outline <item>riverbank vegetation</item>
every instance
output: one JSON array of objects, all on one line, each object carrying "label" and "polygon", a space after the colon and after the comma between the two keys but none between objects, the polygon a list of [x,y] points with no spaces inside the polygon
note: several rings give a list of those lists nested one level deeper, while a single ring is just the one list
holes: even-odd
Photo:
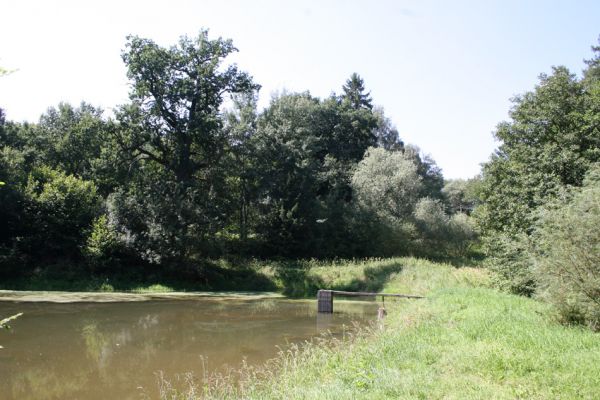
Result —
[{"label": "riverbank vegetation", "polygon": [[[263,261],[246,259],[206,261],[202,271],[190,270],[191,282],[170,278],[165,275],[160,275],[161,269],[155,270],[156,276],[149,269],[146,279],[124,275],[101,278],[91,278],[81,275],[66,275],[64,270],[55,275],[47,276],[38,280],[7,281],[0,284],[0,289],[9,290],[47,290],[70,291],[151,293],[156,292],[213,291],[233,290],[246,291],[275,291],[294,298],[314,298],[319,288],[352,291],[369,291],[376,292],[382,290],[389,277],[406,267],[427,264],[426,260],[407,257],[399,258],[324,261],[318,260],[297,260]],[[210,277],[207,282],[198,281],[198,276]],[[407,287],[408,292],[419,289]]]},{"label": "riverbank vegetation", "polygon": [[369,399],[398,398],[406,399],[477,398],[511,399],[518,398],[595,398],[600,381],[600,342],[596,334],[580,327],[566,327],[556,323],[556,315],[548,305],[536,300],[501,292],[492,288],[489,270],[478,268],[456,268],[450,265],[410,259],[398,259],[401,269],[385,278],[383,290],[390,292],[414,292],[426,295],[426,299],[386,301],[388,312],[383,329],[376,327],[340,340],[323,338],[305,346],[285,348],[275,360],[260,368],[243,367],[225,376],[207,376],[204,386],[199,380],[169,377],[163,377],[160,384],[163,399],[235,398],[263,399],[280,398],[306,399],[361,398]]},{"label": "riverbank vegetation", "polygon": [[496,285],[513,293],[546,298],[559,307],[564,321],[584,323],[593,329],[600,328],[600,230],[594,228],[600,220],[599,164],[600,160],[600,46],[594,47],[595,57],[588,61],[582,77],[577,76],[564,67],[554,67],[551,74],[542,74],[535,89],[514,98],[509,120],[498,125],[495,135],[501,144],[489,162],[484,165],[479,190],[480,203],[474,214],[482,233],[482,240],[487,258],[486,264],[494,273]]}]

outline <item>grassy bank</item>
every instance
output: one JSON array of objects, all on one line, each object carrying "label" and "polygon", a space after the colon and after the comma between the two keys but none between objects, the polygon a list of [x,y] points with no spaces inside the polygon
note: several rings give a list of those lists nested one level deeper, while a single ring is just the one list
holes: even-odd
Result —
[{"label": "grassy bank", "polygon": [[72,265],[62,265],[48,266],[33,274],[16,279],[4,279],[0,281],[0,289],[34,291],[38,290],[90,292],[125,292],[144,293],[194,291],[278,291],[290,297],[313,297],[320,288],[355,291],[359,290],[380,291],[392,275],[401,271],[405,265],[422,262],[411,258],[324,261],[312,260],[272,260],[268,261],[241,259],[232,259],[206,260],[194,266],[164,268],[149,265],[111,273],[112,274],[91,273]]},{"label": "grassy bank", "polygon": [[[344,340],[290,349],[262,369],[243,368],[237,374],[240,386],[217,380],[213,385],[176,392],[163,382],[163,398],[223,398],[364,399],[428,399],[445,398],[449,399],[490,398],[499,399],[598,398],[600,383],[600,336],[582,328],[561,326],[555,322],[547,305],[534,300],[500,293],[487,287],[488,276],[482,271],[472,268],[458,268],[411,259],[396,259],[368,265],[383,270],[400,263],[402,270],[388,274],[382,290],[393,292],[427,293],[427,300],[386,302],[389,313],[383,330],[375,329]],[[369,281],[358,266],[349,266],[348,270],[354,277],[334,273],[333,269],[316,266],[309,272],[328,282],[337,282],[341,285],[357,281]]]}]

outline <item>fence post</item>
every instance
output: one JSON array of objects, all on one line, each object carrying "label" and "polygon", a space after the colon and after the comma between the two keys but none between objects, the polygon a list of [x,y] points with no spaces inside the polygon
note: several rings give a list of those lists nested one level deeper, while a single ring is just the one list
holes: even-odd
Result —
[{"label": "fence post", "polygon": [[317,295],[318,305],[318,313],[333,313],[333,292],[330,290],[319,290]]}]

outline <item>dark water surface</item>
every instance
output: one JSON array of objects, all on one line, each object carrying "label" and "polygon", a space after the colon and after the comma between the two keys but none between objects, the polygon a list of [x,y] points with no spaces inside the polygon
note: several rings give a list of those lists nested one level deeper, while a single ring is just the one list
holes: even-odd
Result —
[{"label": "dark water surface", "polygon": [[0,332],[0,384],[0,399],[139,399],[146,395],[154,399],[158,395],[157,372],[162,371],[166,378],[174,378],[176,374],[191,372],[201,377],[204,371],[223,371],[225,366],[236,367],[245,359],[248,364],[261,364],[276,355],[279,347],[292,343],[298,343],[327,331],[339,335],[355,321],[361,323],[375,319],[377,306],[372,302],[335,302],[336,313],[332,315],[316,315],[316,301],[291,300],[276,298],[257,299],[214,298],[170,299],[134,302],[90,303],[0,302],[0,318],[21,312],[25,314],[12,323],[13,330]]}]

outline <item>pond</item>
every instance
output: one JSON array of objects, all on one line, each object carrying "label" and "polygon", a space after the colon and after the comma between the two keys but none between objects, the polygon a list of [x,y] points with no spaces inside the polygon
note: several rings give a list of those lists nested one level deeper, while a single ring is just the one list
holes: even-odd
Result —
[{"label": "pond", "polygon": [[158,300],[128,301],[118,297],[109,302],[52,302],[24,301],[0,301],[0,316],[4,317],[22,312],[23,316],[12,323],[12,330],[0,332],[0,385],[0,398],[5,399],[139,399],[144,395],[154,398],[158,395],[158,375],[161,370],[166,378],[174,379],[176,375],[191,372],[200,378],[205,372],[222,371],[229,367],[236,368],[245,360],[249,364],[258,365],[275,356],[280,348],[293,343],[301,343],[324,332],[340,335],[355,322],[364,323],[375,319],[377,306],[374,302],[336,301],[335,315],[316,314],[316,301],[294,300],[272,297],[166,297]]}]

